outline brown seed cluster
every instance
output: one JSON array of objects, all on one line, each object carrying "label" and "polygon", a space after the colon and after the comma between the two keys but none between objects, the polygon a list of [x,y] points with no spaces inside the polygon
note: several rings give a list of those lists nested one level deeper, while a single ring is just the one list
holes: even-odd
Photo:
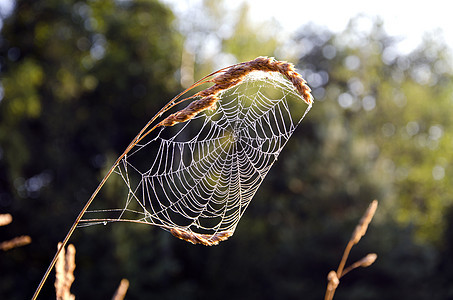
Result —
[{"label": "brown seed cluster", "polygon": [[[56,273],[56,277],[54,285],[55,287],[57,300],[74,300],[75,297],[70,291],[71,286],[75,279],[74,274],[75,266],[75,253],[76,251],[74,245],[70,244],[67,248],[67,251],[63,248],[59,255],[58,259],[55,266]],[[58,243],[58,250],[62,245],[62,243]]]},{"label": "brown seed cluster", "polygon": [[218,232],[214,234],[210,235],[206,234],[199,234],[176,228],[171,228],[170,231],[174,236],[185,241],[195,244],[202,244],[206,246],[210,246],[217,245],[218,243],[227,239],[233,235],[233,231],[226,231]]},{"label": "brown seed cluster", "polygon": [[293,85],[300,94],[305,102],[310,105],[313,101],[310,89],[303,78],[296,72],[293,64],[286,62],[278,61],[273,58],[263,57],[259,57],[251,61],[238,64],[224,70],[207,82],[214,82],[214,85],[194,95],[202,98],[194,101],[185,108],[169,116],[160,123],[159,126],[172,126],[178,123],[187,121],[191,119],[199,113],[207,109],[216,110],[216,103],[219,99],[217,94],[242,82],[247,74],[253,71],[277,72],[285,76]]},{"label": "brown seed cluster", "polygon": [[122,300],[125,298],[127,291],[129,287],[129,281],[126,279],[122,279],[119,286],[116,291],[112,299],[113,300]]},{"label": "brown seed cluster", "polygon": [[0,250],[2,250],[7,251],[12,249],[15,248],[27,245],[31,243],[31,237],[27,235],[22,235],[24,236],[19,236],[7,241],[4,241],[0,243]]},{"label": "brown seed cluster", "polygon": [[370,223],[377,209],[378,204],[377,200],[374,200],[369,206],[367,210],[359,222],[359,223],[356,227],[352,235],[351,240],[356,245],[365,234]]},{"label": "brown seed cluster", "polygon": [[207,109],[216,110],[216,102],[220,99],[215,95],[210,95],[197,100],[192,102],[185,108],[169,116],[160,123],[160,126],[172,126],[178,123],[185,122],[195,117],[198,113]]}]

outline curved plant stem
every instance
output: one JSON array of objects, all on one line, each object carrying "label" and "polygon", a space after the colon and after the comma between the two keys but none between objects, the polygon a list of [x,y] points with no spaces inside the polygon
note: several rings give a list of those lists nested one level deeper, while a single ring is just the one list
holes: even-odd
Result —
[{"label": "curved plant stem", "polygon": [[346,247],[341,261],[336,273],[337,273],[338,278],[341,278],[343,274],[343,272],[347,259],[352,248],[354,244],[353,241],[349,241]]},{"label": "curved plant stem", "polygon": [[64,248],[87,210],[103,186],[120,162],[142,139],[159,126],[159,124],[155,125],[150,129],[148,129],[155,121],[158,118],[164,113],[176,105],[184,101],[191,99],[192,97],[185,98],[176,102],[183,94],[200,85],[208,82],[208,78],[215,74],[224,70],[222,69],[207,76],[201,79],[175,97],[164,106],[142,129],[129,145],[124,152],[120,155],[104,177],[98,186],[84,206],[75,220],[68,232],[61,245],[55,254],[49,266],[41,280],[32,298],[34,300],[37,298],[42,288],[54,266],[60,253]]}]

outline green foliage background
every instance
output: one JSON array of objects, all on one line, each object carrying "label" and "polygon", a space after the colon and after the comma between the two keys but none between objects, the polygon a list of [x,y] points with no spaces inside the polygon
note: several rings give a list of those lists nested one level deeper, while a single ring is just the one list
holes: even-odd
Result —
[{"label": "green foliage background", "polygon": [[[411,53],[403,55],[395,51],[397,40],[386,34],[377,18],[369,32],[359,31],[354,18],[345,32],[336,35],[316,26],[305,26],[290,38],[284,36],[276,23],[250,24],[246,6],[230,11],[224,1],[204,1],[202,7],[191,8],[179,20],[167,6],[155,0],[129,1],[18,1],[10,16],[3,16],[0,41],[0,213],[12,213],[15,222],[0,229],[0,241],[24,234],[32,236],[33,244],[0,254],[0,299],[30,298],[53,255],[58,241],[62,240],[79,211],[113,161],[154,113],[182,89],[183,77],[197,79],[220,67],[266,55],[294,62],[312,87],[316,102],[264,182],[232,238],[216,247],[195,246],[176,239],[166,232],[150,226],[115,224],[78,229],[71,240],[77,248],[75,281],[72,290],[79,299],[110,299],[122,277],[130,280],[128,299],[320,299],[324,294],[327,273],[336,267],[354,226],[372,199],[380,200],[378,212],[366,236],[353,251],[351,261],[371,252],[379,254],[373,267],[353,272],[342,280],[335,299],[453,299],[453,238],[452,203],[453,91],[451,50],[435,35],[427,36],[422,45]],[[42,299],[55,297],[51,277],[42,293]]]}]

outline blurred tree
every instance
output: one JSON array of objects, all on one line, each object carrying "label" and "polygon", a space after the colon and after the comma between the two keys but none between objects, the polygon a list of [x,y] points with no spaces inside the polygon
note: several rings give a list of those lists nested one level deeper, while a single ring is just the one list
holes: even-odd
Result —
[{"label": "blurred tree", "polygon": [[260,21],[260,23],[253,23],[250,18],[248,3],[244,2],[240,5],[226,1],[210,0],[204,0],[195,3],[186,10],[179,12],[178,27],[185,38],[181,72],[181,81],[184,86],[188,87],[196,80],[220,68],[239,62],[251,60],[259,56],[274,56],[276,48],[281,42],[281,26],[275,21]]},{"label": "blurred tree", "polygon": [[[448,150],[451,145],[452,121],[448,116],[451,109],[451,51],[435,38],[426,41],[412,53],[402,56],[397,50],[397,40],[387,35],[379,21],[375,21],[369,32],[360,32],[356,26],[359,19],[354,19],[344,33],[337,36],[314,27],[303,27],[298,38],[302,51],[299,65],[304,76],[308,81],[318,102],[302,127],[314,128],[312,140],[303,137],[296,139],[299,151],[289,151],[285,166],[291,172],[287,179],[289,190],[294,192],[307,203],[300,211],[293,209],[294,219],[305,214],[303,229],[309,232],[304,240],[315,241],[320,231],[313,226],[330,226],[343,229],[336,233],[340,236],[347,231],[344,226],[371,198],[380,199],[379,215],[383,233],[373,238],[374,244],[369,244],[380,256],[377,267],[380,278],[371,284],[354,282],[354,286],[342,286],[343,291],[336,295],[340,300],[342,296],[348,299],[409,297],[414,300],[432,297],[443,299],[445,290],[439,287],[439,268],[444,263],[440,253],[446,238],[445,225],[448,219],[443,212],[452,205],[453,186],[449,174],[453,159]],[[326,244],[313,247],[322,250],[322,254],[315,254],[315,260],[326,261]],[[336,247],[337,239],[333,238],[327,247]],[[303,160],[290,154],[304,155],[310,159]],[[277,172],[279,182],[286,178]],[[412,288],[415,284],[418,288],[415,293]],[[399,288],[389,287],[390,282]],[[439,288],[434,294],[433,287]]]},{"label": "blurred tree", "polygon": [[[445,173],[449,170],[445,167],[452,163],[452,157],[448,157],[446,149],[452,144],[449,134],[452,123],[447,115],[451,104],[451,63],[449,50],[435,39],[425,41],[423,46],[408,55],[399,55],[396,48],[396,40],[386,35],[381,26],[377,22],[371,30],[369,37],[365,37],[355,30],[353,21],[349,30],[343,36],[339,36],[333,41],[335,48],[327,43],[310,52],[323,55],[312,60],[311,55],[303,56],[302,62],[307,78],[312,81],[319,100],[328,101],[314,114],[321,113],[328,108],[330,114],[335,104],[336,114],[327,118],[322,116],[325,121],[320,127],[329,126],[344,128],[346,133],[343,137],[349,147],[340,146],[363,160],[357,161],[368,175],[367,179],[378,185],[383,193],[384,206],[393,217],[407,225],[411,223],[415,226],[418,238],[430,242],[438,242],[442,237],[443,210],[451,205],[451,177]],[[323,76],[329,78],[328,85],[317,87],[318,83]],[[335,139],[335,133],[325,138],[326,144],[331,145]],[[329,60],[325,56],[329,56],[330,49],[335,49],[335,57]],[[326,68],[322,66],[339,63]]]},{"label": "blurred tree", "polygon": [[[282,30],[280,25],[275,20],[267,21],[262,21],[256,24],[251,22],[249,15],[249,7],[247,3],[243,3],[238,9],[237,18],[233,26],[231,35],[223,40],[222,47],[222,51],[231,54],[236,58],[238,62],[252,60],[258,55],[263,56],[274,56],[278,45],[279,45],[279,34]],[[257,49],[260,49],[259,54],[257,54]]]}]

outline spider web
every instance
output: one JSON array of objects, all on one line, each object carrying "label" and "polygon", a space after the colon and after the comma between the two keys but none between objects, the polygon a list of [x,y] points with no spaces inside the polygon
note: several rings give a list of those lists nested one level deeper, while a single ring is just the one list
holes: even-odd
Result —
[{"label": "spider web", "polygon": [[107,192],[110,188],[116,196],[121,195],[126,199],[121,209],[93,210],[87,212],[82,226],[117,221],[124,221],[151,224],[168,230],[177,229],[182,231],[210,236],[224,232],[233,232],[260,185],[299,123],[310,109],[291,83],[281,74],[258,71],[252,71],[240,84],[220,93],[217,108],[213,111],[206,110],[189,121],[169,127],[159,127],[132,149],[120,162],[107,183]]}]

